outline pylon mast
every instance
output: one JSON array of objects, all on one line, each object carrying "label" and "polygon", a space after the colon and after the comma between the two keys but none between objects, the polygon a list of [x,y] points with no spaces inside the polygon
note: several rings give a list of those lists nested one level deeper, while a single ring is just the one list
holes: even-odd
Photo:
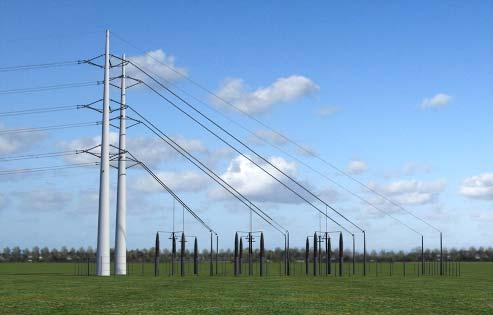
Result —
[{"label": "pylon mast", "polygon": [[126,89],[125,56],[123,54],[121,64],[121,87],[120,112],[119,119],[120,123],[119,130],[119,148],[118,171],[117,194],[116,224],[115,241],[115,275],[126,275]]},{"label": "pylon mast", "polygon": [[106,30],[106,36],[104,60],[104,82],[103,103],[102,136],[100,160],[100,178],[99,201],[98,226],[97,251],[96,262],[96,274],[99,276],[110,276],[110,240],[109,209],[109,66],[109,30]]}]

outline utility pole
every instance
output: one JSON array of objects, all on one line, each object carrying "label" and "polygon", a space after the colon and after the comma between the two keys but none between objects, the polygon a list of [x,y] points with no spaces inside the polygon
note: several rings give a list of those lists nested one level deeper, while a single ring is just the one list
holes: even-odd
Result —
[{"label": "utility pole", "polygon": [[110,245],[109,206],[109,66],[109,30],[106,30],[106,37],[104,59],[104,78],[103,107],[102,130],[102,137],[100,157],[100,179],[99,200],[98,223],[97,254],[96,259],[96,275],[101,276],[110,276]]},{"label": "utility pole", "polygon": [[119,143],[118,175],[117,190],[117,199],[116,222],[115,249],[115,275],[126,275],[126,84],[125,61],[125,56],[123,54],[121,64],[121,87],[120,110]]}]

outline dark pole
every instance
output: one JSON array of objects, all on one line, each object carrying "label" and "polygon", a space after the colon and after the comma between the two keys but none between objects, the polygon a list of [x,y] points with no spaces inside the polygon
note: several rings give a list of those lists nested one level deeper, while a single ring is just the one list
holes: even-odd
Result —
[{"label": "dark pole", "polygon": [[352,236],[352,243],[353,247],[352,260],[352,272],[354,276],[355,273],[355,237],[353,233]]},{"label": "dark pole", "polygon": [[242,237],[240,237],[239,244],[239,266],[238,270],[240,275],[242,274],[243,250],[243,244]]},{"label": "dark pole", "polygon": [[159,232],[156,233],[155,244],[155,249],[154,266],[155,276],[158,276],[159,274],[159,257],[160,251],[159,236]]},{"label": "dark pole", "polygon": [[264,236],[262,231],[260,238],[260,276],[263,276],[264,274]]},{"label": "dark pole", "polygon": [[195,237],[194,244],[194,275],[198,275],[198,242],[197,237]]},{"label": "dark pole", "polygon": [[248,262],[249,272],[249,276],[252,276],[253,274],[252,262],[253,250],[253,239],[252,234],[253,233],[249,232],[248,237],[249,244],[248,245]]},{"label": "dark pole", "polygon": [[366,276],[366,234],[364,230],[363,232],[363,240],[364,244],[362,245],[364,245],[363,258],[363,275]]},{"label": "dark pole", "polygon": [[173,231],[172,236],[172,270],[172,275],[176,274],[175,273],[175,269],[176,251],[176,241],[175,234]]},{"label": "dark pole", "polygon": [[343,239],[342,232],[340,232],[339,245],[339,276],[342,276],[343,274]]},{"label": "dark pole", "polygon": [[284,241],[285,245],[284,252],[284,274],[287,275],[287,237],[285,233],[284,235]]},{"label": "dark pole", "polygon": [[210,236],[210,276],[213,276],[214,272],[213,261],[213,236],[211,231]]},{"label": "dark pole", "polygon": [[329,234],[328,237],[328,250],[327,254],[328,258],[327,257],[328,263],[328,272],[330,275],[332,271],[331,268],[331,251],[332,253],[331,246],[331,239]]},{"label": "dark pole", "polygon": [[322,258],[323,252],[321,244],[322,244],[322,238],[321,234],[319,235],[318,236],[318,274],[321,275],[322,273],[322,269],[321,271],[322,265]]},{"label": "dark pole", "polygon": [[330,255],[329,251],[328,234],[329,233],[325,232],[325,250],[326,254],[325,269],[325,274],[328,275],[329,273],[329,259]]},{"label": "dark pole", "polygon": [[425,263],[424,256],[424,238],[422,234],[421,239],[421,274],[424,275],[425,271],[425,266],[424,261]]},{"label": "dark pole", "polygon": [[288,247],[286,251],[286,263],[287,275],[289,276],[291,273],[289,269],[289,232],[287,232],[286,235],[287,235],[288,243]]},{"label": "dark pole", "polygon": [[185,274],[185,266],[184,262],[185,250],[185,236],[184,232],[182,232],[181,239],[181,245],[180,262],[180,266],[181,270],[180,271],[181,276],[184,276]]},{"label": "dark pole", "polygon": [[318,260],[317,245],[318,241],[317,237],[317,233],[315,231],[314,235],[313,244],[314,242],[313,263],[313,269],[314,267],[313,274],[315,276],[317,276],[317,266]]},{"label": "dark pole", "polygon": [[237,276],[238,274],[238,234],[236,231],[235,235],[234,248],[234,275]]},{"label": "dark pole", "polygon": [[307,276],[309,273],[309,239],[307,236],[306,242],[305,259],[305,270]]},{"label": "dark pole", "polygon": [[443,276],[443,248],[442,244],[443,246],[442,239],[442,234],[440,231],[440,276]]},{"label": "dark pole", "polygon": [[216,267],[216,271],[215,272],[217,276],[218,272],[218,247],[219,237],[220,236],[216,235],[216,258],[215,256],[216,260],[215,263]]}]

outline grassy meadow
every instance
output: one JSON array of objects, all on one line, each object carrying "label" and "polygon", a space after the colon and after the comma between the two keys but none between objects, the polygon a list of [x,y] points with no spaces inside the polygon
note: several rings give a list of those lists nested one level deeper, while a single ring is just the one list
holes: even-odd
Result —
[{"label": "grassy meadow", "polygon": [[129,265],[130,277],[101,277],[76,275],[87,273],[83,266],[70,263],[1,263],[0,268],[0,314],[9,314],[198,314],[400,314],[493,314],[493,263],[462,263],[460,276],[453,275],[445,277],[417,275],[412,264],[407,264],[405,276],[401,264],[395,264],[390,272],[390,264],[380,264],[378,272],[374,264],[366,277],[359,275],[348,275],[352,265],[347,264],[344,277],[332,276],[304,276],[304,266],[301,262],[291,268],[297,272],[291,277],[279,276],[280,265],[269,265],[269,275],[265,277],[230,276],[229,264],[217,269],[221,275],[210,277],[208,273],[208,264],[201,265],[200,276],[169,276],[169,266],[160,265],[161,277],[153,277],[153,264],[137,264]]}]

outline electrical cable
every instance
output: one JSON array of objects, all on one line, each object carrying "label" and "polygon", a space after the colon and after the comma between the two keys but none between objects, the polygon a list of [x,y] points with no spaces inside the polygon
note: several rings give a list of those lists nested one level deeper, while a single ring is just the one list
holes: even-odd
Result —
[{"label": "electrical cable", "polygon": [[336,166],[323,158],[318,154],[309,150],[290,138],[281,133],[247,112],[218,95],[180,71],[169,65],[157,59],[142,49],[133,44],[116,33],[112,32],[115,37],[137,50],[144,53],[147,56],[164,66],[207,93],[254,121],[296,147],[300,150],[327,165],[342,175],[350,179],[366,189],[367,190],[377,195],[381,198],[389,202],[413,217],[439,232],[441,232],[438,228],[416,215],[401,205],[382,193],[375,190]]}]

